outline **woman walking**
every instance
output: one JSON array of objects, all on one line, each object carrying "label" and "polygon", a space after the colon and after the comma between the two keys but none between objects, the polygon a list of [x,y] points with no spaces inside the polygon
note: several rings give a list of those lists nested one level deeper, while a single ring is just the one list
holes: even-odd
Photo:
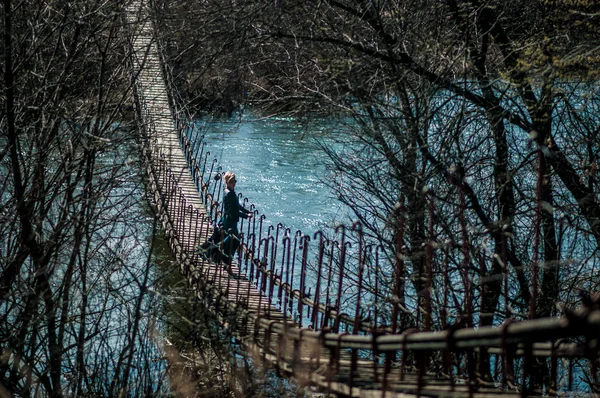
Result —
[{"label": "woman walking", "polygon": [[224,207],[222,221],[222,227],[225,232],[225,238],[223,241],[223,248],[225,260],[229,265],[240,243],[238,227],[237,225],[240,218],[247,219],[252,217],[252,213],[240,205],[238,197],[235,191],[235,187],[237,182],[235,174],[228,170],[223,177],[226,186],[223,201]]},{"label": "woman walking", "polygon": [[223,199],[224,208],[222,222],[223,229],[227,232],[230,232],[236,235],[239,235],[237,224],[240,218],[246,219],[252,217],[252,213],[240,205],[238,197],[235,191],[235,187],[237,182],[235,174],[228,170],[223,177],[226,185],[224,198]]},{"label": "woman walking", "polygon": [[252,217],[252,213],[240,205],[238,197],[235,191],[236,182],[236,175],[229,170],[222,176],[225,183],[225,194],[223,198],[223,213],[219,225],[214,227],[213,235],[198,248],[198,253],[203,259],[218,263],[222,261],[230,266],[233,256],[240,244],[239,233],[237,225],[240,218],[248,219]]}]

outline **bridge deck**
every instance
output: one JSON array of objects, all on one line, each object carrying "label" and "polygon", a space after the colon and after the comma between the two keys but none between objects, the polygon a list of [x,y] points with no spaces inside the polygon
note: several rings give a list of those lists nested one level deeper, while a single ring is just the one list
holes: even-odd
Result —
[{"label": "bridge deck", "polygon": [[[436,396],[522,396],[516,389],[504,389],[469,378],[451,377],[439,369],[435,372],[427,372],[424,365],[419,369],[411,369],[398,362],[396,355],[402,349],[391,349],[386,367],[384,354],[368,360],[359,358],[359,349],[342,348],[341,342],[347,342],[351,336],[344,334],[337,335],[338,345],[324,344],[327,331],[316,332],[298,327],[298,323],[286,316],[249,278],[235,261],[230,268],[203,260],[195,253],[197,248],[209,235],[211,228],[209,215],[199,193],[200,184],[189,161],[187,145],[176,124],[171,105],[151,22],[147,16],[146,6],[141,0],[130,5],[128,16],[132,34],[132,46],[136,102],[140,107],[138,113],[141,130],[145,132],[146,140],[144,152],[147,161],[148,191],[168,237],[171,249],[191,287],[200,298],[209,295],[212,299],[206,308],[218,316],[222,324],[234,332],[247,351],[273,364],[297,380],[319,386],[324,390],[342,395],[367,397]],[[398,345],[403,348],[409,337],[400,336]],[[373,345],[378,340],[371,335]],[[420,354],[415,350],[413,360]],[[351,341],[344,347],[352,347]]]},{"label": "bridge deck", "polygon": [[[138,31],[134,38],[134,54],[144,54],[136,60],[139,72],[136,82],[140,101],[146,108],[144,123],[152,141],[151,162],[160,168],[169,170],[175,181],[159,181],[155,189],[164,194],[179,195],[186,200],[173,201],[167,209],[162,209],[160,201],[156,203],[159,211],[166,210],[171,214],[176,214],[183,222],[168,226],[179,239],[180,251],[184,253],[195,253],[199,243],[196,231],[202,231],[202,238],[206,239],[211,228],[205,206],[201,200],[196,186],[192,178],[187,160],[183,152],[169,103],[168,93],[164,80],[159,56],[153,36],[151,22],[148,18],[142,17],[143,23],[138,25]],[[222,265],[207,262],[194,255],[194,267],[188,270],[190,277],[195,279],[201,275],[206,280],[213,281],[228,298],[235,302],[241,300],[239,292],[244,292],[247,308],[250,313],[269,313],[272,318],[284,319],[283,314],[270,304],[248,280],[236,263],[232,264],[231,272],[241,277],[232,279]],[[135,12],[129,15],[144,15],[144,8],[141,2]],[[192,225],[188,221],[193,217],[194,232],[191,231]],[[167,192],[174,189],[178,192]]]}]

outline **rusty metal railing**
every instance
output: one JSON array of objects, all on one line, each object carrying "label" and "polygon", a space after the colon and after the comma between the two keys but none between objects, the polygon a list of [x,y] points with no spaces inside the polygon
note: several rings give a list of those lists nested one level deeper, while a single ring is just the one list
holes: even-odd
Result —
[{"label": "rusty metal railing", "polygon": [[[434,265],[438,264],[437,273],[448,269],[449,259],[444,246],[436,242],[433,230],[433,214],[429,215],[428,236],[423,245],[424,272],[419,276],[425,291],[415,291],[412,303],[400,300],[399,286],[407,284],[405,264],[410,258],[403,256],[401,247],[370,241],[359,223],[309,235],[278,225],[266,225],[265,218],[245,198],[239,199],[254,215],[251,222],[241,222],[241,242],[233,270],[223,265],[207,263],[194,251],[208,236],[219,217],[223,189],[219,161],[212,157],[199,131],[191,129],[190,120],[181,122],[182,111],[171,108],[176,134],[189,168],[191,178],[206,210],[197,209],[179,184],[179,176],[174,173],[155,136],[157,127],[143,95],[144,86],[134,82],[137,115],[143,138],[143,154],[146,167],[149,196],[161,220],[172,251],[191,285],[211,298],[206,307],[231,328],[245,347],[284,372],[297,376],[327,391],[351,396],[383,391],[392,395],[402,393],[421,395],[479,395],[505,393],[519,395],[554,394],[558,391],[579,390],[592,393],[598,388],[598,369],[600,349],[600,299],[592,298],[578,311],[566,311],[563,317],[518,322],[507,319],[497,326],[473,327],[473,298],[467,293],[469,323],[452,323],[442,318],[443,312],[434,313],[433,281]],[[444,292],[443,301],[452,296],[460,308],[459,296],[470,289],[481,289],[469,283],[470,274],[465,270],[456,281],[444,276],[438,288]],[[404,209],[400,209],[396,241],[401,243]],[[251,294],[259,298],[259,307],[251,307]],[[402,318],[412,308],[418,315]],[[433,208],[432,199],[426,199],[429,209]]]},{"label": "rusty metal railing", "polygon": [[[262,293],[261,297],[280,310],[272,320],[269,313],[247,313],[247,291],[241,291],[238,284],[235,296],[228,294],[229,285],[215,284],[216,274],[200,274],[210,279],[195,283],[206,289],[215,289],[210,296],[217,298],[219,311],[246,318],[234,323],[239,327],[235,334],[254,337],[245,343],[248,347],[259,346],[263,357],[292,373],[300,368],[309,373],[327,368],[326,376],[314,383],[333,392],[340,392],[339,380],[344,379],[344,385],[355,392],[372,390],[399,391],[433,395],[427,384],[439,386],[440,379],[447,381],[443,391],[461,392],[464,385],[468,394],[491,393],[489,382],[495,391],[513,392],[523,395],[538,393],[529,388],[533,358],[549,358],[548,376],[553,379],[546,392],[556,391],[562,380],[562,390],[574,388],[575,369],[572,364],[586,360],[594,373],[599,352],[600,320],[600,301],[562,318],[551,318],[520,322],[508,322],[497,327],[458,328],[436,331],[405,330],[395,333],[387,323],[363,322],[363,327],[356,327],[356,320],[348,316],[342,320],[340,315],[332,313],[325,294],[315,294],[312,298],[291,286],[307,286],[302,280],[296,285],[288,284],[291,275],[277,267],[270,267],[274,262],[265,263],[253,257],[251,240],[246,238],[238,256],[240,266],[238,278],[247,276],[252,283],[247,285]],[[176,184],[177,178],[163,161],[153,169],[156,192],[154,196],[160,203],[170,226],[167,232],[177,259],[186,265],[182,270],[202,269],[202,262],[192,250],[187,252],[177,243],[186,240],[182,234],[191,234],[193,246],[209,235],[210,211],[201,214],[190,211],[185,194]],[[314,270],[315,288],[334,284],[331,270],[325,267],[322,233],[314,234],[318,239],[311,240],[300,234],[294,240],[284,232],[282,242],[285,254],[277,258],[273,244],[263,254],[281,260],[285,268],[295,255],[300,258],[300,271],[309,272],[304,259],[310,242],[317,244],[318,265]],[[499,369],[494,380],[484,382],[477,371],[479,358],[484,350]],[[209,202],[216,197],[206,181],[211,174],[210,168],[204,166],[205,174],[196,176],[202,180],[203,198]],[[296,351],[305,344],[317,347],[307,360]],[[277,241],[277,230],[265,231],[269,243]],[[365,361],[370,362],[367,388],[365,384]],[[293,315],[305,310],[304,324]],[[403,384],[411,374],[416,375],[408,387]],[[344,274],[336,274],[344,283],[356,283],[354,279],[344,282]],[[360,302],[356,302],[355,313],[361,313]],[[353,268],[352,263],[342,263],[344,269]],[[437,374],[429,369],[435,364],[438,368]],[[360,386],[353,384],[360,377]],[[330,304],[338,299],[330,297]]]}]

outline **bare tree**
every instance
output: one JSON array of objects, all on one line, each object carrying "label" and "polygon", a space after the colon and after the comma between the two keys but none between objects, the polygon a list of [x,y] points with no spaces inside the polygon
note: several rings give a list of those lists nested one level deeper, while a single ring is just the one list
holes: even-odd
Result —
[{"label": "bare tree", "polygon": [[0,384],[4,392],[21,396],[114,395],[142,392],[149,394],[162,388],[160,353],[153,340],[152,299],[147,293],[153,281],[147,238],[155,233],[142,212],[143,187],[139,170],[135,132],[126,111],[130,96],[131,75],[126,55],[127,45],[122,18],[124,10],[122,2],[87,1],[47,2],[4,0],[2,12],[3,107],[1,111],[0,202]]},{"label": "bare tree", "polygon": [[[330,148],[335,174],[351,181],[341,185],[340,180],[331,186],[344,188],[340,194],[378,238],[390,242],[400,234],[389,221],[399,207],[406,213],[401,253],[413,268],[401,278],[410,278],[413,284],[415,323],[426,329],[432,327],[431,311],[446,315],[453,310],[468,326],[477,319],[480,325],[497,324],[507,317],[522,318],[554,315],[558,303],[576,303],[578,290],[589,291],[589,279],[579,279],[575,286],[563,283],[577,274],[597,271],[598,210],[593,169],[596,155],[589,143],[596,141],[598,125],[593,115],[597,90],[587,74],[594,69],[581,64],[583,54],[597,54],[597,46],[578,38],[591,36],[598,14],[593,5],[527,3],[450,1],[445,3],[340,1],[331,0],[311,4],[319,12],[306,12],[304,19],[293,13],[302,12],[304,5],[290,6],[290,19],[271,34],[299,45],[321,62],[320,82],[336,82],[347,90],[333,93],[326,84],[319,86],[318,96],[332,100],[332,104],[352,112],[360,129],[347,130],[360,140],[354,156],[340,155]],[[428,258],[428,248],[445,242],[457,268],[450,282],[441,277],[445,260]],[[449,308],[431,309],[431,292],[446,290],[447,284],[463,280],[460,288],[452,290],[457,301]],[[581,132],[581,147],[589,149],[585,154],[569,138],[573,129]],[[481,374],[489,375],[489,364],[482,356]],[[443,327],[449,319],[439,318],[438,327]],[[322,49],[327,47],[329,57],[323,57]],[[558,21],[566,29],[554,29]],[[531,385],[541,383],[540,375]],[[576,269],[562,270],[567,264]]]}]

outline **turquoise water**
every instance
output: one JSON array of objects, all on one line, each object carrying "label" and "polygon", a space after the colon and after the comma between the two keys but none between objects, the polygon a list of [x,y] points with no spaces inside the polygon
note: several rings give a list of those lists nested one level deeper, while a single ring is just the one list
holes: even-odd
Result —
[{"label": "turquoise water", "polygon": [[328,177],[326,166],[327,155],[319,148],[315,138],[326,139],[327,134],[335,134],[326,124],[303,126],[294,119],[258,119],[247,115],[243,117],[198,122],[207,143],[207,149],[210,153],[209,159],[216,158],[224,171],[232,170],[236,175],[238,180],[236,191],[253,203],[258,211],[266,216],[265,225],[276,225],[280,223],[294,231],[299,230],[306,234],[311,234],[328,226],[347,221],[347,211],[337,200],[324,182]]}]

